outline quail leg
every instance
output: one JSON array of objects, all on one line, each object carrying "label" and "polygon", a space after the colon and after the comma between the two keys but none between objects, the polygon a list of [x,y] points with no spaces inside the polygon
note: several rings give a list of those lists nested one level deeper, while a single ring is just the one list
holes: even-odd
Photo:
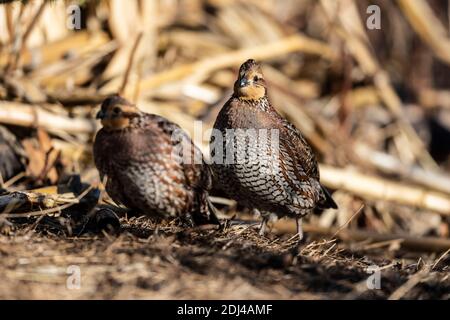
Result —
[{"label": "quail leg", "polygon": [[258,209],[254,208],[253,211],[253,212],[256,217],[261,217],[262,219],[262,221],[259,228],[259,235],[263,236],[265,233],[267,225],[267,218],[264,217]]},{"label": "quail leg", "polygon": [[259,235],[263,236],[265,233],[267,226],[268,219],[267,217],[263,217],[262,220],[259,231]]},{"label": "quail leg", "polygon": [[301,217],[297,217],[296,219],[296,223],[298,238],[298,242],[301,242],[303,239],[303,234],[302,223],[302,219]]}]

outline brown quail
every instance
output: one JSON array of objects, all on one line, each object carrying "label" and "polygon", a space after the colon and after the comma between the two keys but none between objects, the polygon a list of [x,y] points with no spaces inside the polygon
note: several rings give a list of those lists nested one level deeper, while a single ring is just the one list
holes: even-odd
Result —
[{"label": "brown quail", "polygon": [[113,200],[129,208],[157,218],[174,217],[180,217],[196,224],[214,223],[218,222],[208,198],[208,191],[211,186],[211,174],[208,167],[204,163],[201,151],[195,146],[189,137],[179,126],[160,116],[142,112],[135,106],[123,98],[116,96],[111,96],[103,102],[97,116],[101,120],[103,128],[97,133],[94,144],[94,158],[96,166],[102,179],[106,176],[106,191]]},{"label": "brown quail", "polygon": [[316,207],[325,208],[337,208],[336,204],[325,188],[320,184],[318,164],[311,148],[298,129],[277,113],[267,97],[266,84],[260,66],[251,58],[240,67],[238,78],[234,85],[234,91],[231,97],[222,108],[216,120],[210,143],[212,169],[217,183],[229,196],[245,206],[254,209],[263,216],[260,233],[263,234],[270,214],[275,214],[280,217],[286,216],[295,218],[297,222],[297,230],[300,241],[303,237],[301,219]]}]

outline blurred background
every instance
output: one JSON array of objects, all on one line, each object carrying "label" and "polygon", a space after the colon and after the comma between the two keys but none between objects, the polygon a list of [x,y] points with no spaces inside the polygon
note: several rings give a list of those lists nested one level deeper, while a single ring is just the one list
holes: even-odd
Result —
[{"label": "blurred background", "polygon": [[[0,8],[0,184],[3,195],[0,210],[9,207],[1,225],[11,231],[17,228],[14,213],[42,209],[55,213],[70,199],[80,199],[93,191],[86,186],[99,186],[98,176],[92,160],[92,140],[99,126],[93,118],[101,101],[109,94],[120,92],[144,111],[163,115],[186,129],[206,154],[209,137],[202,134],[213,125],[217,113],[231,94],[237,71],[241,63],[250,58],[260,61],[269,87],[269,95],[277,110],[299,128],[313,147],[321,163],[321,180],[331,191],[340,209],[317,212],[308,219],[305,231],[313,236],[338,237],[355,250],[381,249],[382,257],[395,257],[402,252],[435,252],[432,256],[447,271],[448,257],[437,255],[450,248],[449,230],[450,202],[450,2],[443,0],[335,0],[269,0],[37,1],[6,1]],[[213,199],[224,217],[254,218],[216,190]],[[294,221],[284,220],[272,225],[272,231],[280,236],[290,237],[295,229]],[[19,191],[26,199],[11,208],[11,195]],[[196,119],[202,121],[202,132],[193,132]],[[61,185],[67,187],[72,195],[60,191]],[[77,215],[88,209],[76,207]],[[368,242],[378,244],[370,249]],[[79,180],[73,188],[74,176]]]}]

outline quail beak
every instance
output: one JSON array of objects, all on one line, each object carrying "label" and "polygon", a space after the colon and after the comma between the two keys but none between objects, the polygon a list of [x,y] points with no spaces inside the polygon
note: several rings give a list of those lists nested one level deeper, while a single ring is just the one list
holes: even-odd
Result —
[{"label": "quail beak", "polygon": [[103,119],[105,115],[106,114],[102,111],[104,110],[100,110],[96,115],[96,119]]},{"label": "quail beak", "polygon": [[239,85],[241,88],[246,86],[249,85],[249,81],[245,78],[241,78],[239,82]]}]

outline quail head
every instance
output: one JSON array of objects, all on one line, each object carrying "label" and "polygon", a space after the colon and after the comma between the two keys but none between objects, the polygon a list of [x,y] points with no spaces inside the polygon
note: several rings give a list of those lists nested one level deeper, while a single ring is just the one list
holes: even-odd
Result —
[{"label": "quail head", "polygon": [[336,204],[325,188],[320,184],[318,165],[316,158],[310,146],[297,128],[277,113],[267,97],[267,87],[259,64],[250,58],[240,68],[232,96],[224,105],[217,117],[210,143],[210,147],[213,173],[218,186],[230,197],[247,207],[251,208],[260,213],[263,219],[259,233],[263,234],[267,221],[272,213],[280,217],[286,216],[296,218],[299,240],[303,239],[302,218],[315,208],[337,208]]},{"label": "quail head", "polygon": [[204,162],[201,151],[197,148],[189,137],[179,126],[160,116],[142,112],[134,105],[120,96],[115,95],[107,98],[102,104],[97,116],[101,121],[103,128],[97,133],[94,144],[94,158],[96,166],[102,179],[106,176],[106,191],[114,201],[127,207],[153,217],[162,218],[171,216],[185,218],[189,221],[197,224],[214,223],[218,222],[208,198],[208,191],[211,186],[211,175],[209,169]]}]

